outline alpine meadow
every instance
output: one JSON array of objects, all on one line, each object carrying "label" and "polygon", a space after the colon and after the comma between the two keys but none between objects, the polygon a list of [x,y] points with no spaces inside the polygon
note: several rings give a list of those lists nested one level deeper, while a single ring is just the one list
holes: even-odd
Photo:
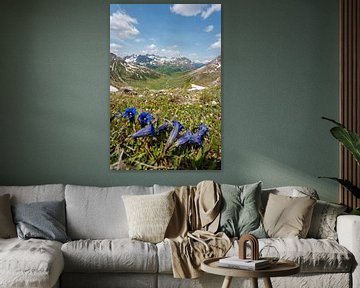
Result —
[{"label": "alpine meadow", "polygon": [[110,170],[221,170],[221,104],[222,100],[221,79],[221,4],[110,4]]}]

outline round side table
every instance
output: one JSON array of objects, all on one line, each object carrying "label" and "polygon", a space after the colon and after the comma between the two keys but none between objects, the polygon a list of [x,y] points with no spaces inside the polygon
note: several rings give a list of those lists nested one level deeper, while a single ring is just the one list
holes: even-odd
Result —
[{"label": "round side table", "polygon": [[229,288],[233,277],[250,278],[252,279],[253,287],[258,288],[258,278],[263,278],[264,282],[266,288],[272,288],[270,277],[289,276],[300,272],[300,266],[294,262],[286,260],[280,260],[275,264],[268,268],[259,270],[249,270],[233,268],[224,267],[220,266],[218,260],[222,258],[211,258],[203,261],[201,265],[201,270],[208,273],[213,274],[225,276],[222,288]]}]

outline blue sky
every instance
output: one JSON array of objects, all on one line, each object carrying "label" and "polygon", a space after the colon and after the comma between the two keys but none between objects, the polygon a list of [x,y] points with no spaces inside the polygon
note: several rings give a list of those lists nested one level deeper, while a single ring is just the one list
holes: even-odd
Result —
[{"label": "blue sky", "polygon": [[170,57],[179,57],[184,56],[194,61],[206,62],[211,60],[221,54],[221,4],[110,4],[110,51],[121,57],[133,54],[153,54]]}]

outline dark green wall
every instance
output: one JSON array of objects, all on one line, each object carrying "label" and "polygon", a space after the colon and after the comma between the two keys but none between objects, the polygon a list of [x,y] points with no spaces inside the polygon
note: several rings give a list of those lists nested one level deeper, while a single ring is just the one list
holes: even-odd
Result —
[{"label": "dark green wall", "polygon": [[108,97],[109,83],[108,59],[109,43],[109,1],[66,1],[44,0],[16,1],[2,1],[0,12],[0,138],[0,185],[22,185],[44,183],[68,183],[103,186],[141,184],[193,184],[204,179],[213,179],[220,182],[241,184],[261,179],[266,187],[278,185],[307,185],[315,187],[325,200],[337,201],[337,185],[317,179],[318,175],[338,175],[337,145],[328,132],[329,124],[319,118],[324,115],[338,119],[338,0],[249,0],[223,1],[223,170],[215,172],[200,171],[166,172],[145,171],[129,172],[111,172],[108,167],[109,141],[109,101]]}]

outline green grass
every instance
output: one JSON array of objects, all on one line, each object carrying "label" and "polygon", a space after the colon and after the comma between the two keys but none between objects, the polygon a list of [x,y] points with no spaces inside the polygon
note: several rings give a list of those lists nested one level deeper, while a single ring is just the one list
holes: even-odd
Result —
[{"label": "green grass", "polygon": [[[148,81],[144,87],[138,87],[138,95],[119,94],[115,93],[110,95],[111,120],[110,125],[110,164],[113,169],[124,169],[147,170],[162,169],[166,170],[187,169],[198,169],[213,170],[220,169],[221,161],[221,112],[220,87],[214,87],[201,91],[189,93],[177,88],[169,89],[164,92],[150,92],[146,88],[153,89],[158,86],[164,88],[162,81],[167,77],[163,79],[157,79],[153,81]],[[148,136],[142,138],[132,139],[131,135],[140,128],[140,124],[131,125],[127,119],[114,117],[117,111],[123,112],[128,107],[136,107],[139,114],[143,111],[148,112],[157,118],[156,126],[166,122],[171,123],[172,120],[176,120],[183,124],[184,128],[182,134],[188,129],[194,134],[199,124],[203,122],[209,129],[209,135],[205,137],[201,147],[172,147],[165,151],[165,144],[170,132],[153,137]],[[175,77],[171,77],[168,88],[177,87],[170,81],[181,81],[184,75],[180,73]]]}]

